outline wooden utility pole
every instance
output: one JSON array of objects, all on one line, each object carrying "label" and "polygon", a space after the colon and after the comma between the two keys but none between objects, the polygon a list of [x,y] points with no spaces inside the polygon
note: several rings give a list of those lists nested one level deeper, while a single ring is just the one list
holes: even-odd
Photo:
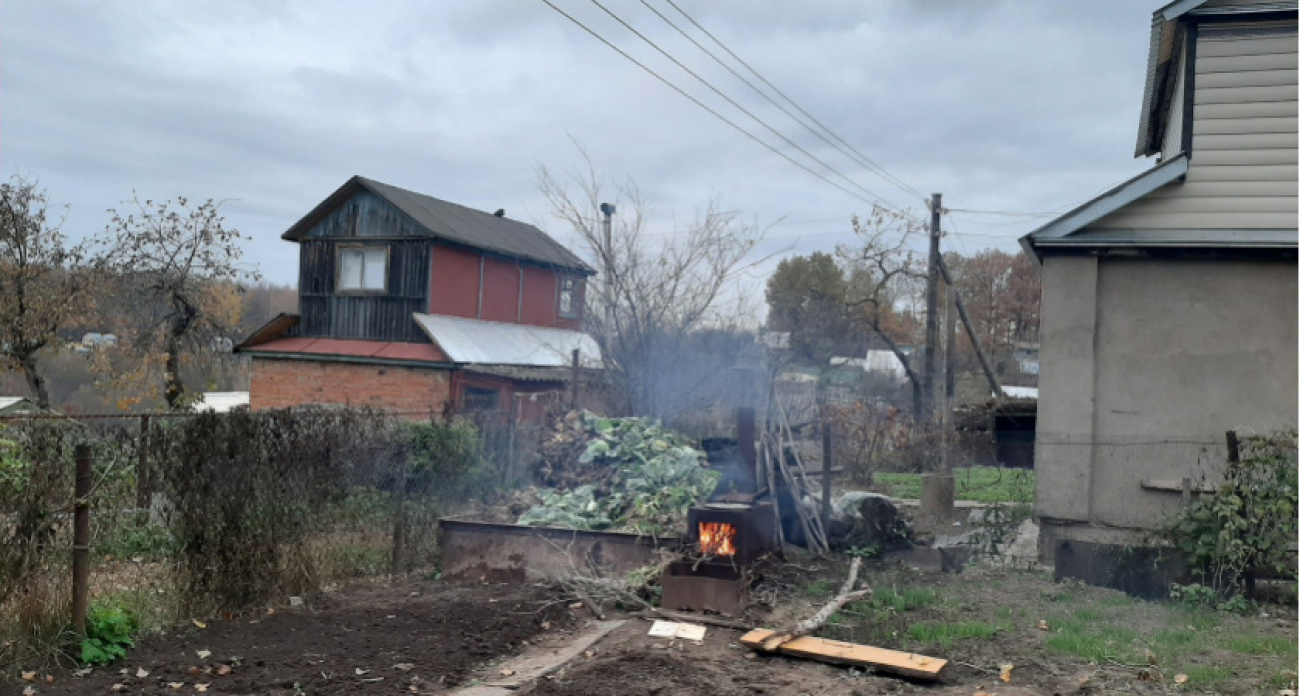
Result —
[{"label": "wooden utility pole", "polygon": [[944,355],[944,370],[945,374],[941,416],[942,437],[941,448],[941,471],[946,474],[952,472],[952,458],[950,453],[952,442],[951,430],[953,426],[951,422],[955,390],[955,360],[956,312],[955,308],[957,295],[956,290],[951,284],[946,284],[946,305],[944,314],[945,328]]},{"label": "wooden utility pole", "polygon": [[[1000,398],[1003,394],[1002,389],[988,358],[975,331],[960,294],[955,294],[955,305],[959,316],[970,338],[983,371],[995,396]],[[938,266],[944,281],[948,286],[953,287],[951,274],[940,257]]]},{"label": "wooden utility pole", "polygon": [[933,193],[930,202],[929,255],[926,289],[925,349],[923,361],[923,413],[918,415],[928,422],[933,415],[934,410],[938,337],[938,291],[940,255],[940,245],[942,201],[942,193]]}]

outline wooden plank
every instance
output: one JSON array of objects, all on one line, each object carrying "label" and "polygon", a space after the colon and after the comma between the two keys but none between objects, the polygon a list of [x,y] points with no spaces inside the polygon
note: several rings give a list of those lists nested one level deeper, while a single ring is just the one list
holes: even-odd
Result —
[{"label": "wooden plank", "polygon": [[[850,643],[819,638],[803,636],[782,644],[776,649],[778,653],[830,663],[873,668],[878,671],[891,673],[918,679],[936,680],[948,662],[944,659]],[[752,649],[758,649],[773,632],[767,629],[755,629],[741,638],[741,643]]]}]

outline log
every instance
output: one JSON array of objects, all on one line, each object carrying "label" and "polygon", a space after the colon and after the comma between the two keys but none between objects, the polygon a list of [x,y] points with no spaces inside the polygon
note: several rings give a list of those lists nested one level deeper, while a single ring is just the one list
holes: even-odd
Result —
[{"label": "log", "polygon": [[861,557],[855,557],[851,562],[847,579],[836,596],[811,617],[786,629],[775,631],[761,643],[761,648],[765,651],[774,651],[783,644],[817,630],[845,605],[858,599],[868,596],[873,592],[870,588],[856,591],[853,590],[861,564]]}]

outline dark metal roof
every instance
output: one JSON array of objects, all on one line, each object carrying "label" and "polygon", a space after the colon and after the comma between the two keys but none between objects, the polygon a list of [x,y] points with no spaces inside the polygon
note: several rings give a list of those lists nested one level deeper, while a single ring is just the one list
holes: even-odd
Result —
[{"label": "dark metal roof", "polygon": [[294,241],[301,240],[315,223],[362,188],[385,200],[404,213],[427,232],[429,237],[443,240],[456,244],[590,275],[595,271],[568,249],[534,226],[358,176],[354,176],[282,235],[283,239]]}]

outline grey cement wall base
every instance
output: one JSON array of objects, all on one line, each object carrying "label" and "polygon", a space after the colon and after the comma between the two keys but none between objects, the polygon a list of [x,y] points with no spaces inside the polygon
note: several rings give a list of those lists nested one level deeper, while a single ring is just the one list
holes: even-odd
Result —
[{"label": "grey cement wall base", "polygon": [[1080,522],[1057,520],[1039,517],[1035,519],[1039,526],[1038,557],[1041,564],[1049,566],[1055,562],[1055,554],[1060,541],[1075,541],[1116,546],[1141,547],[1152,545],[1149,530],[1093,526]]},{"label": "grey cement wall base", "polygon": [[1058,582],[1068,579],[1081,581],[1091,585],[1113,588],[1143,598],[1167,598],[1171,583],[1186,584],[1190,582],[1188,568],[1182,558],[1167,549],[1127,546],[1067,540],[1059,540],[1056,546],[1054,579]]}]

